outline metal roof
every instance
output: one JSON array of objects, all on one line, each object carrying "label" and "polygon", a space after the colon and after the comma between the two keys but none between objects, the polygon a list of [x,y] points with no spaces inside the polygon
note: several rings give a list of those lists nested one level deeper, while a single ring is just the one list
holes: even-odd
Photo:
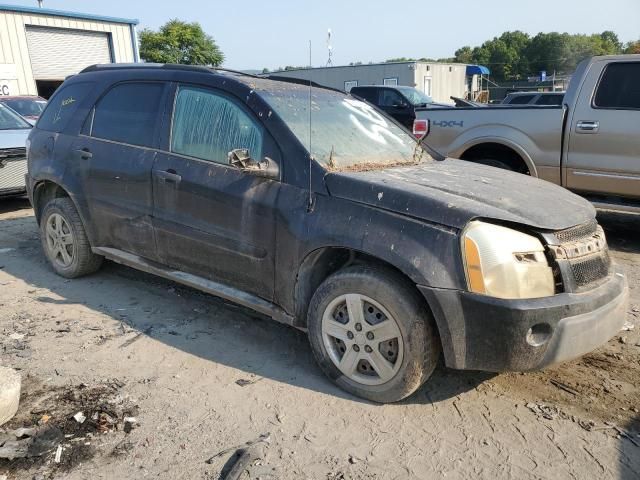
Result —
[{"label": "metal roof", "polygon": [[0,4],[0,11],[7,11],[39,15],[63,17],[96,21],[134,25],[139,23],[139,19],[130,19],[82,13],[58,10],[44,8],[20,6],[14,5]]}]

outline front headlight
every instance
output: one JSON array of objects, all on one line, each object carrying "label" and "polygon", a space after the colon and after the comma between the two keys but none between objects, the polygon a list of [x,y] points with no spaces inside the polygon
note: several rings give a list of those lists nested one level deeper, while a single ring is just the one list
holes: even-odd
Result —
[{"label": "front headlight", "polygon": [[546,258],[543,245],[537,238],[509,228],[479,221],[472,221],[465,230],[462,239],[462,247],[468,286],[470,291],[504,299],[514,299],[535,298],[554,295],[555,291],[555,284],[552,270]]}]

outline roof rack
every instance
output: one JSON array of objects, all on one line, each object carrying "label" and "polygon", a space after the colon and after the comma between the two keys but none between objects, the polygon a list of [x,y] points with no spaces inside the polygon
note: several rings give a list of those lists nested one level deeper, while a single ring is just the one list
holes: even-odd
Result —
[{"label": "roof rack", "polygon": [[235,70],[217,67],[211,67],[199,65],[168,64],[152,63],[111,63],[109,64],[97,64],[89,66],[82,70],[80,73],[85,73],[103,70],[134,69],[159,69],[178,70],[208,73],[224,72],[256,78],[261,78],[254,75]]}]

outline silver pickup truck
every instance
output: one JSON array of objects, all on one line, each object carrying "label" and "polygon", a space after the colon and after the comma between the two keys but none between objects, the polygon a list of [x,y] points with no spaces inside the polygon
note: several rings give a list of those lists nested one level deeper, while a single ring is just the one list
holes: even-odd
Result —
[{"label": "silver pickup truck", "polygon": [[424,142],[437,151],[447,156],[508,169],[544,179],[567,188],[587,198],[600,208],[640,212],[640,55],[592,57],[579,64],[564,98],[563,105],[558,107],[528,106],[503,106],[476,108],[418,109],[414,132],[427,132]]}]

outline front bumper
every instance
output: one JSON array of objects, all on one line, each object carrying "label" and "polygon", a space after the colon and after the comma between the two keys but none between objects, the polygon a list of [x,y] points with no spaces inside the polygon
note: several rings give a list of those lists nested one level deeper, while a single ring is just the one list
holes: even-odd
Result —
[{"label": "front bumper", "polygon": [[[624,322],[628,301],[628,287],[626,279],[621,273],[614,272],[606,281],[592,290],[582,293],[565,293],[543,298],[520,300],[505,300],[457,290],[448,290],[419,286],[434,313],[442,341],[446,364],[451,368],[492,371],[522,371],[539,369],[552,364],[572,359],[588,353],[606,342],[619,332]],[[533,332],[543,332],[532,336],[530,330],[533,326]]]}]

